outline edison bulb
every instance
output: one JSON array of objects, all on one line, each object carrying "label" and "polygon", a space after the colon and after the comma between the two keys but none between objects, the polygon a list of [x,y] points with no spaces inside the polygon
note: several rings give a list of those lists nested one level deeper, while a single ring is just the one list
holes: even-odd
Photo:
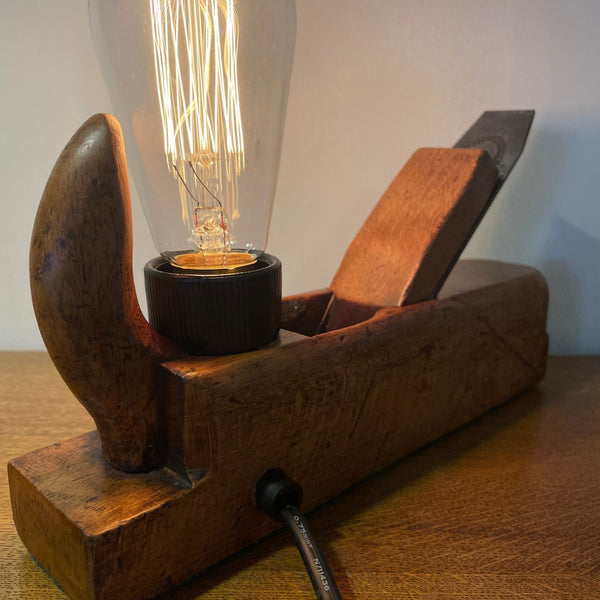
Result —
[{"label": "edison bulb", "polygon": [[89,0],[91,30],[99,61],[109,89],[113,110],[123,129],[128,162],[158,250],[174,266],[181,269],[206,270],[234,269],[253,264],[265,249],[276,183],[295,36],[295,0],[93,0]]}]

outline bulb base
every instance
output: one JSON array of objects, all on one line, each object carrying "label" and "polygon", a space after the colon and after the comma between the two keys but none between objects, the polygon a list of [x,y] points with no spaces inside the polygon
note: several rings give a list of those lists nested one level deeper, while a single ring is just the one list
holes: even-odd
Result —
[{"label": "bulb base", "polygon": [[150,324],[155,330],[179,344],[181,348],[194,355],[235,354],[252,350],[270,343],[277,337],[281,318],[281,262],[274,255],[262,254],[254,264],[240,271],[214,272],[197,272],[178,270],[162,257],[157,257],[146,264],[144,270]]}]

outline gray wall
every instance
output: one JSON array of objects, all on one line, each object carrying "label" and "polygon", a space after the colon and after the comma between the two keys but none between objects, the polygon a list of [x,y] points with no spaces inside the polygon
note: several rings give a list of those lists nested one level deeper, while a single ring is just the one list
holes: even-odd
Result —
[{"label": "gray wall", "polygon": [[[418,146],[450,146],[484,109],[536,108],[537,114],[525,153],[466,250],[465,255],[525,263],[539,268],[548,280],[551,292],[549,327],[552,353],[600,353],[600,205],[598,201],[600,149],[600,3],[596,0],[368,0],[298,0],[298,38],[279,182],[268,249],[284,262],[284,293],[294,293],[327,286],[350,240],[397,171]],[[0,41],[0,180],[2,184],[1,240],[0,349],[34,349],[42,347],[29,299],[27,260],[30,233],[36,207],[52,165],[68,138],[91,113],[111,110],[90,40],[85,0],[1,0]],[[135,265],[138,289],[143,298],[142,265],[156,254],[139,205],[134,198]]]}]

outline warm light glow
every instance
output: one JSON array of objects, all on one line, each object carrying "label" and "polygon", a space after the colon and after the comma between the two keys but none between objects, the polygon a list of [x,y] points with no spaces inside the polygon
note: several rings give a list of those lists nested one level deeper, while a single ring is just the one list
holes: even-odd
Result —
[{"label": "warm light glow", "polygon": [[191,253],[179,254],[173,257],[172,264],[180,269],[203,270],[228,270],[237,268],[241,266],[248,266],[256,263],[256,259],[249,253],[232,251],[225,253],[220,252],[216,253],[203,252],[205,253]]},{"label": "warm light glow", "polygon": [[244,253],[234,252],[227,258],[233,242],[229,233],[229,224],[238,217],[237,179],[244,167],[244,145],[237,74],[238,52],[238,22],[233,0],[150,0],[158,97],[162,121],[165,153],[168,167],[179,183],[183,219],[190,231],[190,240],[201,254],[210,255],[210,259],[198,259],[197,263],[207,262],[228,265],[240,255],[241,264],[245,264]]}]

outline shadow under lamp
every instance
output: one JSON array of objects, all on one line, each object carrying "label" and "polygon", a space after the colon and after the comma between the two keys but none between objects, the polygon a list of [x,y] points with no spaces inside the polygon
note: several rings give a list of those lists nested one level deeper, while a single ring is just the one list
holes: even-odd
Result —
[{"label": "shadow under lamp", "polygon": [[129,166],[160,257],[146,264],[145,275],[150,322],[155,329],[193,354],[226,354],[250,350],[275,340],[279,329],[281,306],[281,264],[276,257],[264,253],[275,191],[292,62],[296,28],[295,0],[134,0],[89,0],[89,14],[93,40],[114,110],[123,130]]}]

